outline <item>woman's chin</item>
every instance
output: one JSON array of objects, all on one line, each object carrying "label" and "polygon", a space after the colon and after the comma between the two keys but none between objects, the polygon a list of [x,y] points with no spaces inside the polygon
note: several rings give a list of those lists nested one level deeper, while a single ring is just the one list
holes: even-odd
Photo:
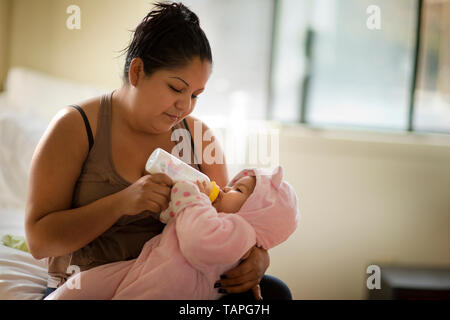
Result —
[{"label": "woman's chin", "polygon": [[167,123],[162,121],[154,125],[150,125],[146,131],[147,132],[151,134],[157,135],[166,133],[170,131],[173,127],[174,125],[170,123]]}]

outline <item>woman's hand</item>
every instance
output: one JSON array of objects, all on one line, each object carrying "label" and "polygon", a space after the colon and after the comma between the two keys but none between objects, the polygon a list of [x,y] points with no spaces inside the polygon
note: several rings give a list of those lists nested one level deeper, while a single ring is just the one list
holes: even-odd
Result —
[{"label": "woman's hand", "polygon": [[259,286],[261,280],[270,263],[270,259],[267,250],[254,246],[242,257],[242,262],[235,268],[221,275],[221,279],[216,282],[220,282],[220,289],[225,290],[225,293],[242,293],[251,289],[254,293],[255,299],[260,300],[262,299]]},{"label": "woman's hand", "polygon": [[157,174],[147,174],[125,189],[119,192],[122,200],[122,212],[127,215],[135,215],[147,210],[156,213],[158,213],[167,208],[170,200],[170,194],[173,183],[170,177],[163,173],[159,173]]}]

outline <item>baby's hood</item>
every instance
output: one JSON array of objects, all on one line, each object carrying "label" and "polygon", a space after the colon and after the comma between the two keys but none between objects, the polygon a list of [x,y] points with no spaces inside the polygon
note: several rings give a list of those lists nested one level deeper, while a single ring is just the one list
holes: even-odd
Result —
[{"label": "baby's hood", "polygon": [[280,165],[271,172],[260,168],[245,169],[240,172],[230,181],[229,185],[231,185],[244,176],[256,176],[256,184],[253,192],[236,214],[241,216],[255,228],[257,239],[257,245],[261,246],[267,250],[285,241],[296,229],[300,215],[297,206],[298,200],[293,188],[285,181],[283,181],[283,170]]}]

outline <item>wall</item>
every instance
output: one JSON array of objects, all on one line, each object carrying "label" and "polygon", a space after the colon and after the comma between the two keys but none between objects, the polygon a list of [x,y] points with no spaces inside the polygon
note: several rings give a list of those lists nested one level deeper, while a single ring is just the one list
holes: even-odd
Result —
[{"label": "wall", "polygon": [[[151,8],[151,3],[147,0],[119,1],[101,0],[90,1],[86,0],[41,0],[37,1],[15,0],[12,3],[11,30],[10,66],[24,66],[56,76],[98,86],[115,88],[121,85],[121,74],[123,66],[124,58],[120,51],[126,47],[131,39],[131,32],[138,24]],[[73,4],[78,5],[81,9],[81,29],[69,30],[66,26],[66,21],[71,14],[66,12],[67,7]],[[98,27],[108,25],[108,31]]]},{"label": "wall", "polygon": [[362,299],[366,297],[366,268],[371,264],[396,263],[409,265],[442,266],[450,267],[450,138],[446,136],[348,133],[295,127],[282,129],[280,133],[280,163],[284,166],[287,178],[297,191],[300,201],[299,205],[302,216],[298,230],[287,242],[271,250],[271,265],[267,273],[276,275],[289,284],[295,299]]},{"label": "wall", "polygon": [[0,92],[3,88],[3,84],[6,77],[7,72],[8,68],[9,44],[9,18],[11,7],[11,0],[0,0]]},{"label": "wall", "polygon": [[[124,58],[120,51],[128,46],[132,34],[128,31],[134,29],[151,8],[154,1],[148,0],[35,0],[13,0],[12,23],[11,66],[24,66],[56,76],[108,88],[116,88],[121,85],[121,80]],[[196,109],[212,115],[223,114],[233,104],[240,100],[252,97],[252,111],[255,117],[263,118],[266,112],[268,73],[268,67],[270,56],[270,28],[272,0],[221,1],[199,0],[187,0],[182,2],[193,10],[200,18],[201,25],[209,38],[214,58],[213,74],[208,84],[208,91],[203,93]],[[81,7],[81,30],[69,30],[66,26],[66,20],[71,16],[65,11],[72,3]],[[243,24],[247,32],[241,32]],[[244,66],[248,72],[240,72]],[[241,50],[244,45],[247,50]]]}]

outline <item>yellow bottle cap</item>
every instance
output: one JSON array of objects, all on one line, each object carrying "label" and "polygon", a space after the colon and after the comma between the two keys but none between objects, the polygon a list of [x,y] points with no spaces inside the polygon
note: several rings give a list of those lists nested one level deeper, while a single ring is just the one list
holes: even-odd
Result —
[{"label": "yellow bottle cap", "polygon": [[214,202],[218,196],[219,195],[220,189],[215,182],[216,181],[211,181],[211,187],[212,187],[211,191],[209,195],[209,198],[211,202]]}]

